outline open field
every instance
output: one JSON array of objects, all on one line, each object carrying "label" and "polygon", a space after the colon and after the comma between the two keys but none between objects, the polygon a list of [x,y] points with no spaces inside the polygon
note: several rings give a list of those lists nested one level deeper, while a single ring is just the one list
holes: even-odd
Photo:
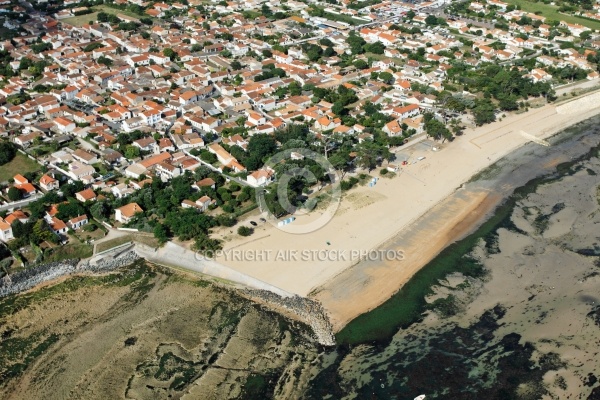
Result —
[{"label": "open field", "polygon": [[139,19],[144,17],[149,18],[155,20],[151,16],[145,15],[137,14],[128,10],[122,10],[110,7],[106,5],[101,5],[97,6],[91,7],[95,12],[89,14],[77,16],[69,18],[63,19],[62,21],[68,24],[79,27],[89,23],[89,21],[96,21],[99,12],[103,12],[116,15],[119,14],[130,16],[130,17]]},{"label": "open field", "polygon": [[40,165],[35,161],[30,159],[26,156],[18,152],[17,153],[14,159],[8,163],[0,166],[0,182],[5,182],[12,178],[17,174],[23,174],[29,172],[34,172],[40,170]]},{"label": "open field", "polygon": [[507,3],[520,6],[522,10],[533,13],[537,12],[541,12],[541,15],[550,20],[563,21],[570,23],[583,25],[596,30],[600,29],[600,22],[561,13],[558,12],[558,7],[540,2],[533,2],[526,0],[507,0]]},{"label": "open field", "polygon": [[75,276],[27,293],[0,299],[0,397],[4,399],[53,399],[76,398],[94,399],[121,398],[239,398],[299,398],[319,351],[310,339],[309,332],[304,325],[293,323],[277,314],[252,305],[248,300],[222,288],[185,274],[178,274],[140,262],[117,272],[100,276]]},{"label": "open field", "polygon": [[154,20],[156,20],[148,15],[142,14],[137,14],[128,10],[123,10],[115,8],[110,7],[106,5],[100,5],[98,6],[91,7],[95,10],[99,12],[102,11],[106,13],[115,14],[113,15],[121,14],[129,16],[133,18],[138,18],[146,17]]},{"label": "open field", "polygon": [[97,21],[97,18],[98,12],[94,12],[89,14],[76,16],[70,18],[66,18],[60,21],[73,26],[80,27],[89,23],[89,21]]}]

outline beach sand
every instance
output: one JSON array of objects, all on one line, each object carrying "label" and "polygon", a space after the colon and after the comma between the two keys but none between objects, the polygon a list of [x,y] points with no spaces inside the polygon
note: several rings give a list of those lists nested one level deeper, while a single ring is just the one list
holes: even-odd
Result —
[{"label": "beach sand", "polygon": [[[379,305],[400,288],[417,271],[449,244],[469,233],[514,187],[504,187],[465,193],[460,187],[474,175],[517,148],[531,141],[546,145],[543,140],[567,127],[598,114],[597,105],[600,100],[600,91],[558,105],[552,104],[520,114],[513,114],[493,124],[466,130],[464,134],[435,152],[424,143],[399,149],[398,158],[401,162],[406,156],[412,161],[422,156],[426,159],[404,166],[392,179],[381,178],[374,187],[363,186],[346,193],[335,216],[323,227],[307,234],[288,234],[267,223],[261,224],[250,238],[236,237],[225,244],[224,252],[216,261],[289,292],[318,299],[330,314],[334,328],[338,330],[355,317]],[[358,256],[373,249],[392,249],[402,252],[403,261],[387,262],[388,255],[370,255],[374,259],[361,261]],[[318,216],[316,211],[312,215],[299,217],[295,223],[301,224]],[[379,171],[371,171],[371,176],[379,176]]]}]

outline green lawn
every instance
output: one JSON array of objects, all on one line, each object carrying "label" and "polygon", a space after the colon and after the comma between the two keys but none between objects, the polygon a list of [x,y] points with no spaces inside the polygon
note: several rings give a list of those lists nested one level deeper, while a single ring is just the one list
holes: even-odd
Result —
[{"label": "green lawn", "polygon": [[122,10],[115,8],[113,8],[107,5],[98,5],[100,6],[95,6],[91,8],[97,11],[103,11],[106,13],[108,13],[116,15],[121,14],[129,16],[134,18],[138,18],[146,17],[155,20],[155,19],[145,14],[137,14],[128,10]]},{"label": "green lawn", "polygon": [[30,159],[26,156],[20,153],[17,153],[14,159],[8,163],[0,166],[0,182],[5,182],[12,178],[17,174],[23,174],[29,172],[34,172],[40,170],[40,165],[35,161]]},{"label": "green lawn", "polygon": [[98,12],[94,12],[94,13],[76,16],[70,18],[66,18],[62,20],[65,23],[73,26],[80,27],[84,25],[89,23],[89,21],[93,21],[96,22]]},{"label": "green lawn", "polygon": [[68,259],[76,258],[81,259],[87,258],[92,256],[93,250],[93,246],[85,244],[75,243],[70,243],[70,244],[55,247],[44,260],[46,262],[54,262],[63,260]]},{"label": "green lawn", "polygon": [[592,29],[600,29],[600,21],[595,21],[564,14],[558,12],[558,7],[540,2],[533,2],[526,0],[507,0],[507,3],[512,4],[519,5],[522,10],[534,13],[537,11],[541,12],[541,15],[550,20],[563,21],[574,24],[580,24],[588,27]]}]

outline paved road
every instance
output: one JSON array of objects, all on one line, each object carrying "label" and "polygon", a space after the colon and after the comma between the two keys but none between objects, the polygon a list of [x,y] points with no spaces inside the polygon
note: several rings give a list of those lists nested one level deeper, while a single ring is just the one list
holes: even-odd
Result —
[{"label": "paved road", "polygon": [[3,211],[17,208],[21,208],[26,206],[30,203],[44,196],[42,195],[44,194],[38,193],[26,199],[21,200],[3,205],[0,205],[0,211]]},{"label": "paved road", "polygon": [[555,89],[557,96],[561,96],[566,93],[569,93],[575,90],[589,89],[600,86],[600,80],[586,80],[555,87]]},{"label": "paved road", "polygon": [[144,258],[149,261],[169,267],[177,267],[211,276],[240,284],[246,287],[270,291],[284,297],[290,297],[294,295],[272,285],[242,273],[229,267],[210,259],[206,259],[197,253],[186,249],[172,242],[168,242],[156,251],[146,246],[137,244],[135,250],[139,256]]}]

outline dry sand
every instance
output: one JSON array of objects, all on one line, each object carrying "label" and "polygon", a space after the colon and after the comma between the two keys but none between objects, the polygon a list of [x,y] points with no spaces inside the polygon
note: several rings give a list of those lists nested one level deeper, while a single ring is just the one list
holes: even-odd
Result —
[{"label": "dry sand", "polygon": [[[468,232],[511,188],[498,188],[500,193],[476,193],[462,198],[434,220],[427,218],[426,213],[449,197],[454,192],[461,197],[459,187],[477,173],[520,146],[531,141],[546,145],[543,140],[567,127],[597,114],[596,105],[600,99],[600,92],[595,92],[559,105],[549,105],[521,114],[511,115],[496,123],[474,129],[467,129],[463,135],[436,152],[422,143],[403,149],[397,156],[401,160],[409,156],[411,161],[423,156],[424,160],[406,166],[392,179],[380,179],[374,187],[360,187],[345,195],[334,218],[322,228],[308,234],[289,234],[267,224],[258,227],[251,238],[236,238],[226,244],[224,253],[216,261],[289,292],[304,296],[311,295],[320,300],[329,312],[335,328],[339,329],[356,316],[379,305],[395,292],[417,271],[448,245]],[[355,252],[381,248],[392,238],[402,237],[402,233],[409,233],[415,239],[401,241],[404,260],[391,269],[391,263],[366,261],[370,268],[362,268],[360,273],[354,275],[355,268],[347,269],[361,261],[350,256]],[[294,224],[300,224],[318,216],[300,216]],[[372,175],[379,176],[378,172],[372,170]]]}]

